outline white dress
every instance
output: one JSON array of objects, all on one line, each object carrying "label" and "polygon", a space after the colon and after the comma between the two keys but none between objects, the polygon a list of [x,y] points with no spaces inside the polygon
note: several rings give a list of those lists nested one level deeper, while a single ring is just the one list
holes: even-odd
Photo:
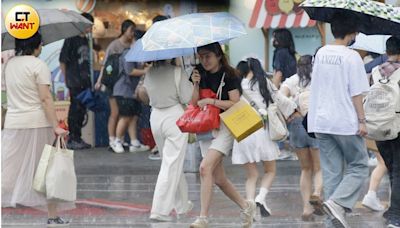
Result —
[{"label": "white dress", "polygon": [[[232,164],[242,164],[258,162],[263,161],[272,161],[277,159],[279,153],[279,149],[277,143],[271,140],[269,134],[268,129],[261,128],[260,129],[238,143],[235,139],[232,154]],[[250,88],[249,79],[243,79],[241,85],[244,92],[256,103],[258,107],[266,109],[266,104],[262,101],[264,100],[262,96],[259,91],[259,87],[257,82],[253,87],[253,92]]]}]

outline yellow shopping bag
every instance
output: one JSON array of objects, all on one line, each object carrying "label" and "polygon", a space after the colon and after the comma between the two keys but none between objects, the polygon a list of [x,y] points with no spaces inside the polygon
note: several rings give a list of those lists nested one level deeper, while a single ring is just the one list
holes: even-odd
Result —
[{"label": "yellow shopping bag", "polygon": [[254,109],[245,101],[241,100],[226,111],[220,114],[221,119],[230,131],[236,140],[239,142],[259,129],[263,127],[263,123],[262,119],[255,109]]}]

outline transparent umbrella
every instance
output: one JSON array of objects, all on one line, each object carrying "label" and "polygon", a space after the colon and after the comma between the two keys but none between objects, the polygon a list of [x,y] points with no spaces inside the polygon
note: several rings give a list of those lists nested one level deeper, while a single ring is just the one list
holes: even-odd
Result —
[{"label": "transparent umbrella", "polygon": [[[67,10],[49,9],[38,9],[37,11],[39,15],[40,20],[40,24],[39,31],[41,33],[44,45],[60,40],[78,35],[84,32],[88,28],[92,27],[92,22],[91,22],[76,12]],[[15,38],[10,35],[7,31],[5,27],[3,21],[2,32],[2,51],[13,49],[15,48]]]},{"label": "transparent umbrella", "polygon": [[219,12],[215,13],[198,13],[185,15],[161,21],[154,24],[146,33],[142,38],[143,48],[146,51],[165,50],[169,49],[194,48],[216,42],[225,42],[231,39],[247,34],[244,24],[239,19],[228,13],[224,12]]}]

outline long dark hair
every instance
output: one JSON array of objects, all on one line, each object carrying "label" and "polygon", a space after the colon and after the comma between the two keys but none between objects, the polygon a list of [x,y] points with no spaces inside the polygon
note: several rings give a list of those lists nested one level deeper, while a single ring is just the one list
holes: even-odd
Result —
[{"label": "long dark hair", "polygon": [[305,87],[309,85],[311,81],[311,77],[312,67],[313,56],[309,55],[304,55],[302,56],[301,56],[297,64],[297,74],[299,77],[300,78],[299,83],[300,86]]},{"label": "long dark hair", "polygon": [[253,90],[253,88],[256,82],[258,82],[259,88],[259,90],[261,94],[264,99],[264,103],[266,104],[267,108],[269,104],[273,102],[270,91],[268,89],[267,75],[264,70],[259,60],[254,58],[248,58],[247,61],[249,68],[249,70],[253,73],[253,77],[250,81],[250,89]]},{"label": "long dark hair", "polygon": [[215,42],[204,46],[198,47],[197,50],[199,52],[202,50],[206,50],[214,53],[217,57],[221,57],[221,58],[220,62],[222,66],[222,70],[226,73],[226,77],[237,77],[238,75],[238,71],[237,73],[236,69],[231,66],[230,65],[226,56],[223,51],[221,45],[217,42]]},{"label": "long dark hair", "polygon": [[33,55],[35,50],[39,48],[39,47],[42,43],[42,37],[40,33],[38,32],[36,32],[33,36],[27,39],[15,39],[15,52],[17,56],[32,55]]},{"label": "long dark hair", "polygon": [[288,52],[294,56],[296,52],[295,49],[295,45],[293,39],[292,33],[287,29],[278,29],[273,32],[273,37],[275,38],[276,42],[276,47],[279,48],[286,48],[290,51]]}]

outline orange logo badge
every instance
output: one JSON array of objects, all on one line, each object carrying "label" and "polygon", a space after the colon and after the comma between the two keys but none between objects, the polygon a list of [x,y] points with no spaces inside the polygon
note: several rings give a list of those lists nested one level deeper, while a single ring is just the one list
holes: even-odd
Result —
[{"label": "orange logo badge", "polygon": [[7,14],[5,20],[5,25],[7,30],[9,34],[16,38],[21,39],[26,39],[31,37],[38,31],[40,23],[39,15],[35,9],[28,5],[20,4],[22,5],[17,5],[12,8]]}]

